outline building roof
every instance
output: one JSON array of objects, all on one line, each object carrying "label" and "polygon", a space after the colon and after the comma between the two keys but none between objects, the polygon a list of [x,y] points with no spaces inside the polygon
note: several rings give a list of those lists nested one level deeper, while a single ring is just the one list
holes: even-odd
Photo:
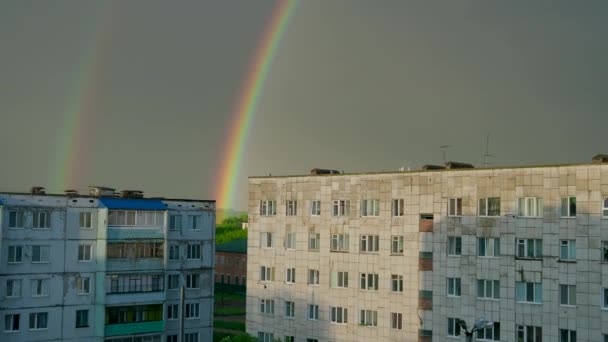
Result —
[{"label": "building roof", "polygon": [[247,239],[240,239],[217,245],[216,246],[216,251],[226,252],[243,253],[247,254]]},{"label": "building roof", "polygon": [[109,209],[123,209],[146,210],[167,210],[166,205],[159,199],[143,199],[121,198],[100,198],[100,203]]}]

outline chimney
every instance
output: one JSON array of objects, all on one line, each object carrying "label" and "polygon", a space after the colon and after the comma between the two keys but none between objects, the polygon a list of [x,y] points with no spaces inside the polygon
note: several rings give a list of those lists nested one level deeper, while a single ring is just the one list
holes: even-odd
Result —
[{"label": "chimney", "polygon": [[143,198],[144,196],[143,191],[137,190],[122,190],[120,193],[120,197],[125,198]]},{"label": "chimney", "polygon": [[97,197],[114,197],[115,195],[115,190],[116,189],[102,186],[89,186],[90,192],[90,196]]},{"label": "chimney", "polygon": [[69,197],[79,196],[78,195],[78,191],[76,190],[70,189],[68,189],[64,191],[65,195]]},{"label": "chimney", "polygon": [[32,187],[31,188],[31,194],[34,195],[44,195],[45,193],[45,188],[43,187],[38,186],[34,186]]}]

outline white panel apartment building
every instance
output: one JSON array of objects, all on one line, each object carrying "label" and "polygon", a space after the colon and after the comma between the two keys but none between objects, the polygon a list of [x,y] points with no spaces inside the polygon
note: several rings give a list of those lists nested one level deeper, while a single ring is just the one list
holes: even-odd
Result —
[{"label": "white panel apartment building", "polygon": [[[65,195],[48,195],[38,188],[28,194],[0,193],[0,341],[51,341],[178,342],[180,316],[183,311],[185,342],[211,341],[212,337],[213,283],[213,251],[215,232],[215,205],[213,201],[146,199],[138,192],[123,192],[123,197],[114,196],[114,189],[93,187],[89,197],[71,192]],[[185,308],[180,307],[180,288],[185,285]]]},{"label": "white panel apartment building", "polygon": [[456,169],[460,164],[448,164],[448,169],[364,174],[337,174],[273,177],[253,177],[249,179],[249,231],[247,288],[247,331],[265,341],[275,338],[299,342],[334,341],[439,341],[464,340],[463,331],[455,322],[462,318],[470,328],[476,319],[482,318],[494,324],[473,334],[476,341],[608,341],[608,158],[599,155],[592,164],[541,166],[486,169]]}]

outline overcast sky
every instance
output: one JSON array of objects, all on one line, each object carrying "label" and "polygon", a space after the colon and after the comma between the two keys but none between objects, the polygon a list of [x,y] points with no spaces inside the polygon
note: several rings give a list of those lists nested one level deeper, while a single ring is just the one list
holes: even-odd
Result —
[{"label": "overcast sky", "polygon": [[[299,3],[284,35],[254,119],[241,170],[237,209],[245,209],[247,175],[305,174],[313,167],[332,168],[349,172],[389,170],[442,162],[440,145],[451,145],[447,159],[482,164],[487,132],[491,134],[490,151],[494,165],[587,162],[595,153],[607,153],[608,101],[608,1],[502,1],[306,0]],[[274,0],[120,1],[115,2],[8,0],[0,2],[0,144],[4,153],[0,166],[0,190],[23,191],[36,184],[52,188],[52,177],[68,122],[67,109],[85,95],[89,98],[79,129],[85,138],[80,139],[82,175],[73,187],[83,189],[90,184],[145,190],[148,195],[211,199],[214,179],[230,116],[238,98],[239,88],[275,4]]]}]

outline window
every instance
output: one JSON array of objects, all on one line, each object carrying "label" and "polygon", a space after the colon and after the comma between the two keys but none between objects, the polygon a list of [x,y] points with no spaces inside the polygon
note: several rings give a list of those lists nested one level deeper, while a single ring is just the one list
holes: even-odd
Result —
[{"label": "window", "polygon": [[340,271],[336,272],[331,272],[331,283],[330,283],[332,288],[348,288],[348,272],[345,272]]},{"label": "window", "polygon": [[261,232],[260,235],[260,247],[265,248],[272,248],[273,246],[273,233],[269,232]]},{"label": "window", "polygon": [[286,273],[286,283],[295,283],[295,280],[296,272],[295,268],[287,268]]},{"label": "window", "polygon": [[603,201],[602,211],[602,215],[604,218],[608,217],[608,198],[605,198]]},{"label": "window", "polygon": [[264,314],[268,314],[273,315],[274,313],[274,300],[262,299],[260,301],[260,312]]},{"label": "window", "polygon": [[80,212],[79,215],[79,225],[81,229],[92,229],[92,213],[90,212]]},{"label": "window", "polygon": [[339,307],[331,307],[330,310],[331,313],[330,318],[330,322],[335,323],[341,324],[345,324],[349,322],[347,320],[348,312],[347,308]]},{"label": "window", "polygon": [[167,304],[167,319],[170,320],[174,320],[179,319],[179,304]]},{"label": "window", "polygon": [[572,330],[560,329],[560,342],[576,342],[576,331]]},{"label": "window", "polygon": [[91,293],[91,278],[89,277],[76,277],[76,289],[78,290],[78,294],[81,295],[85,295]]},{"label": "window", "polygon": [[477,331],[477,339],[479,340],[500,341],[500,323],[498,322],[493,322],[493,324]]},{"label": "window", "polygon": [[164,218],[164,211],[152,211],[144,210],[146,211],[123,210],[110,210],[108,213],[108,226],[136,226],[143,227],[148,226],[157,227],[161,227],[165,225]]},{"label": "window", "polygon": [[171,260],[179,260],[180,258],[180,249],[179,245],[170,245],[169,248],[169,254],[168,259]]},{"label": "window", "polygon": [[478,256],[485,257],[495,257],[500,256],[500,238],[487,238],[479,237],[478,240]]},{"label": "window", "polygon": [[265,201],[260,201],[260,215],[263,216],[275,216],[276,214],[276,201],[268,200],[263,200]]},{"label": "window", "polygon": [[296,249],[296,233],[291,233],[291,232],[286,234],[285,239],[284,247],[288,249]]},{"label": "window", "polygon": [[273,342],[274,340],[274,334],[272,333],[262,332],[258,332],[258,342]]},{"label": "window", "polygon": [[331,247],[331,251],[336,252],[348,252],[348,246],[349,248],[348,239],[348,234],[332,234]]},{"label": "window", "polygon": [[533,326],[529,326],[517,325],[517,338],[516,342],[542,342],[542,327]]},{"label": "window", "polygon": [[260,269],[260,281],[265,282],[270,282],[275,280],[275,268],[273,267],[261,266]]},{"label": "window", "polygon": [[576,305],[576,286],[574,285],[561,285],[560,283],[560,289],[559,287],[560,295],[560,304],[563,305],[569,305],[573,306]]},{"label": "window", "polygon": [[520,258],[542,258],[543,255],[542,250],[542,239],[516,239],[516,256]]},{"label": "window", "polygon": [[518,216],[523,217],[543,217],[543,202],[542,198],[534,197],[526,197],[518,199]]},{"label": "window", "polygon": [[392,236],[391,239],[391,254],[403,254],[404,248],[404,237],[402,236]]},{"label": "window", "polygon": [[500,287],[499,280],[477,280],[477,298],[482,299],[500,299]]},{"label": "window", "polygon": [[[334,200],[333,203],[333,209],[332,213],[334,217],[345,216],[350,216],[350,201],[348,200]],[[607,215],[608,217],[608,211],[607,213],[606,217]]]},{"label": "window", "polygon": [[449,236],[448,239],[448,256],[461,256],[462,254],[462,238],[458,236]]},{"label": "window", "polygon": [[360,325],[369,326],[376,326],[378,325],[377,318],[377,311],[369,310],[360,310],[360,318],[359,323]]},{"label": "window", "polygon": [[199,274],[195,273],[190,273],[186,275],[186,288],[191,289],[196,289],[200,288],[200,286],[199,282],[200,278]]},{"label": "window", "polygon": [[308,319],[311,320],[318,320],[319,318],[319,306],[315,304],[309,304],[308,307]]},{"label": "window", "polygon": [[459,336],[460,334],[460,326],[458,323],[458,319],[456,318],[448,318],[448,327],[447,336]]},{"label": "window", "polygon": [[516,302],[527,303],[542,303],[542,283],[524,282],[515,282]]},{"label": "window", "polygon": [[560,240],[560,260],[569,260],[571,261],[576,260],[576,240]]},{"label": "window", "polygon": [[181,230],[182,228],[182,216],[180,215],[170,215],[169,220],[169,229],[172,230]]},{"label": "window", "polygon": [[88,316],[89,310],[76,310],[76,322],[75,324],[76,328],[88,327],[89,326],[88,321]]},{"label": "window", "polygon": [[199,316],[199,303],[186,303],[185,306],[185,318],[198,318]]},{"label": "window", "polygon": [[493,197],[491,198],[483,198],[479,199],[479,208],[478,215],[481,216],[486,216],[491,217],[500,216],[500,197]]},{"label": "window", "polygon": [[44,297],[49,295],[48,290],[48,279],[33,279],[31,282],[31,289],[32,297]]},{"label": "window", "polygon": [[34,313],[30,313],[29,316],[29,329],[32,330],[47,329],[48,325],[48,313],[46,312],[36,312]]},{"label": "window", "polygon": [[404,216],[404,199],[393,199],[392,204],[392,216],[397,217]]},{"label": "window", "polygon": [[309,241],[308,246],[310,251],[318,251],[320,247],[320,235],[321,234],[312,232],[310,233],[309,234]]},{"label": "window", "polygon": [[318,342],[318,339],[308,338],[307,337],[306,342]]},{"label": "window", "polygon": [[199,342],[199,333],[197,332],[193,333],[185,333],[184,336],[184,342]]},{"label": "window", "polygon": [[179,274],[171,274],[167,276],[167,288],[170,289],[178,289],[180,281],[179,280]]},{"label": "window", "polygon": [[308,272],[308,285],[319,285],[319,270],[309,269]]},{"label": "window", "polygon": [[295,337],[293,336],[285,336],[284,341],[285,342],[295,342]]},{"label": "window", "polygon": [[19,279],[8,279],[6,282],[6,297],[9,298],[16,298],[21,296],[21,280]]},{"label": "window", "polygon": [[366,199],[361,201],[361,216],[364,217],[375,217],[379,216],[379,200],[377,199]]},{"label": "window", "polygon": [[604,262],[608,262],[608,241],[602,241],[602,261]]},{"label": "window", "polygon": [[24,211],[20,210],[13,210],[9,211],[9,221],[8,228],[18,229],[20,228],[24,228],[24,220],[25,214],[24,216]]},{"label": "window", "polygon": [[448,216],[456,217],[457,216],[462,216],[462,198],[450,198],[448,201]]},{"label": "window", "polygon": [[78,261],[91,261],[92,259],[92,245],[79,245],[78,250]]},{"label": "window", "polygon": [[378,289],[378,281],[379,279],[378,274],[367,273],[361,273],[360,276],[360,289],[367,290],[372,290],[377,291]]},{"label": "window", "polygon": [[48,263],[50,258],[50,246],[46,246],[35,245],[31,246],[32,250],[32,255],[31,262],[34,263]]},{"label": "window", "polygon": [[[152,274],[130,273],[125,273],[121,274],[110,274],[106,275],[106,294],[121,293],[129,293],[150,292],[163,291],[164,282],[162,274]],[[174,286],[173,282],[170,286]],[[89,282],[87,279],[85,283]],[[168,276],[172,278],[172,275]]]},{"label": "window", "polygon": [[296,216],[297,214],[297,201],[295,200],[287,200],[286,203],[286,216]]},{"label": "window", "polygon": [[312,201],[311,202],[311,216],[320,216],[321,210],[321,201],[319,200],[314,200]]},{"label": "window", "polygon": [[21,246],[8,246],[8,263],[21,263],[22,261],[22,251],[23,247]]},{"label": "window", "polygon": [[4,331],[7,332],[15,332],[20,330],[20,314],[6,314],[5,317],[5,324]]},{"label": "window", "polygon": [[379,236],[377,235],[363,235],[361,236],[360,247],[360,251],[364,253],[367,252],[378,252],[379,250]]},{"label": "window", "polygon": [[188,244],[187,247],[187,259],[192,260],[196,260],[201,259],[201,246],[198,242],[193,244]]},{"label": "window", "polygon": [[576,217],[576,199],[575,195],[570,197],[562,198],[561,201],[561,216],[564,217]]},{"label": "window", "polygon": [[447,295],[453,297],[460,297],[461,295],[461,278],[447,278]]},{"label": "window", "polygon": [[401,275],[391,275],[391,290],[394,292],[403,292],[403,276]]},{"label": "window", "polygon": [[51,213],[47,211],[35,211],[33,214],[33,228],[36,229],[47,229],[51,227],[50,216]]},{"label": "window", "polygon": [[115,243],[109,242],[107,245],[107,259],[121,259],[144,258],[163,258],[164,254],[163,243],[161,242],[156,243],[152,242],[143,242]]},{"label": "window", "polygon": [[608,288],[602,288],[602,302],[601,307],[604,309],[608,309]]},{"label": "window", "polygon": [[295,314],[295,303],[292,301],[285,301],[285,316],[291,318],[293,318]]},{"label": "window", "polygon": [[189,225],[190,230],[198,230],[202,229],[202,217],[199,215],[188,215]]},{"label": "window", "polygon": [[402,317],[402,313],[390,313],[391,321],[391,329],[402,330],[402,322],[403,318]]}]

